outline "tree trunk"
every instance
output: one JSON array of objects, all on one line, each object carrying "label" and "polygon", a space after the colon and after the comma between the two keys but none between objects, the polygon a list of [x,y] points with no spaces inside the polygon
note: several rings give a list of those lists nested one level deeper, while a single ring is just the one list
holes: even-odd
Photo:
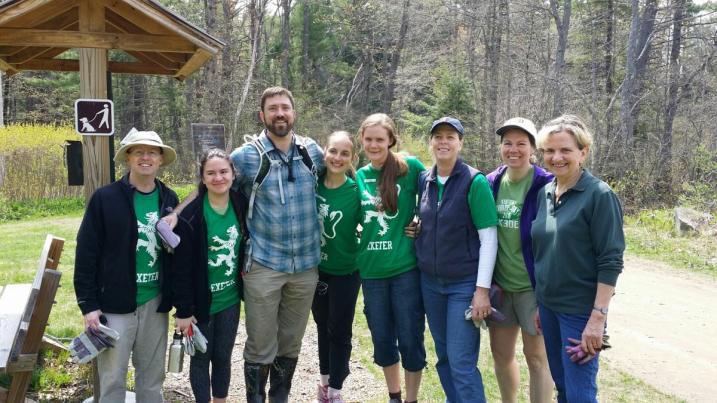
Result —
[{"label": "tree trunk", "polygon": [[554,89],[553,116],[561,115],[563,108],[563,78],[565,70],[565,55],[568,44],[568,36],[570,24],[571,12],[571,0],[563,0],[562,11],[562,17],[560,14],[558,0],[550,0],[550,5],[551,13],[555,22],[558,36],[558,42],[555,55],[555,62],[553,72],[553,85]]},{"label": "tree trunk", "polygon": [[665,115],[664,128],[661,140],[658,168],[658,191],[663,197],[670,198],[674,194],[671,190],[672,162],[672,141],[673,123],[678,107],[678,93],[680,85],[680,56],[681,50],[682,28],[684,22],[685,0],[675,0],[673,4],[673,18],[672,41],[669,62],[669,78],[664,116]]},{"label": "tree trunk", "polygon": [[[234,95],[234,81],[232,77],[232,73],[235,69],[233,58],[232,56],[234,43],[233,38],[233,10],[236,4],[236,0],[222,0],[222,11],[223,16],[222,39],[226,44],[222,51],[221,66],[221,93],[219,97],[219,109],[218,116],[227,117],[229,116],[228,112]],[[226,124],[230,123],[229,119],[222,118],[222,123]]]},{"label": "tree trunk", "polygon": [[3,78],[4,72],[0,71],[0,127],[4,127],[4,97]]},{"label": "tree trunk", "polygon": [[[216,123],[218,120],[219,99],[221,98],[221,81],[217,77],[217,58],[211,58],[204,67],[202,80],[204,95],[201,99],[202,101],[201,113],[203,117],[203,121],[210,123]],[[217,7],[216,0],[204,0],[206,30],[209,34],[217,36]]]},{"label": "tree trunk", "polygon": [[257,0],[250,0],[248,7],[248,12],[250,16],[250,40],[252,44],[251,53],[247,74],[241,96],[235,114],[230,135],[234,137],[238,136],[238,128],[240,117],[250,89],[257,61],[260,45],[265,7],[267,0],[260,0],[257,8]]},{"label": "tree trunk", "polygon": [[639,0],[632,0],[631,23],[628,41],[627,58],[625,65],[625,76],[620,95],[621,100],[620,115],[620,148],[622,152],[622,159],[626,164],[631,159],[627,156],[632,149],[634,137],[634,129],[639,113],[639,100],[651,47],[652,37],[657,9],[656,0],[647,0],[641,16],[639,10]]},{"label": "tree trunk", "polygon": [[605,126],[604,134],[600,146],[595,150],[598,151],[596,169],[599,172],[603,170],[605,163],[609,158],[609,143],[614,141],[613,132],[613,106],[612,97],[614,90],[614,45],[615,23],[615,13],[614,0],[607,0],[605,20],[605,35],[603,67],[603,74],[605,81],[604,88],[605,110],[604,116]]},{"label": "tree trunk", "polygon": [[291,0],[281,0],[282,14],[281,22],[282,44],[282,50],[281,57],[282,69],[281,74],[283,87],[288,88],[290,87],[290,73],[289,69],[290,49],[290,22]]},{"label": "tree trunk", "polygon": [[408,29],[409,19],[409,12],[410,0],[403,0],[401,21],[398,38],[393,50],[389,68],[386,93],[386,98],[384,101],[384,110],[390,115],[393,99],[394,101],[395,84],[397,72],[400,61],[401,53],[403,49]]},{"label": "tree trunk", "polygon": [[484,144],[481,157],[481,163],[485,163],[493,158],[495,154],[495,137],[489,134],[496,128],[498,99],[498,89],[500,81],[501,65],[501,49],[504,24],[502,18],[505,7],[506,0],[492,0],[488,6],[486,26],[486,33],[484,36],[484,42],[486,65],[484,71],[484,87],[483,108],[485,111],[485,116],[483,124],[483,132],[488,136]]},{"label": "tree trunk", "polygon": [[305,90],[308,87],[310,58],[309,59],[310,39],[311,13],[311,0],[304,0],[302,22],[303,22],[302,29],[302,63],[301,61],[302,86]]}]

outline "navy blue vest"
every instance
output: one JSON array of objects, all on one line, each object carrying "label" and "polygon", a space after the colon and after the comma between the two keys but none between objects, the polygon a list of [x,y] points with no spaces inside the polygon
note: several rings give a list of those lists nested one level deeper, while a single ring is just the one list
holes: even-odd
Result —
[{"label": "navy blue vest", "polygon": [[421,222],[421,231],[415,242],[418,266],[424,273],[434,276],[449,278],[458,278],[477,273],[480,244],[478,233],[472,219],[468,202],[468,195],[472,181],[479,171],[458,160],[451,174],[444,185],[444,191],[440,206],[438,204],[438,189],[435,166],[430,170],[422,173],[420,179],[420,189],[419,215]]}]

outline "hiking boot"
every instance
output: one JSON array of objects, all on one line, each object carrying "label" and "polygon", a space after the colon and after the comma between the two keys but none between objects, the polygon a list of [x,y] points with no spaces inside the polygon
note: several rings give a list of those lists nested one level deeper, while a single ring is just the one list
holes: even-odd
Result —
[{"label": "hiking boot", "polygon": [[270,369],[270,364],[265,364],[251,363],[245,361],[244,366],[245,385],[246,393],[246,399],[248,403],[264,403],[266,399],[266,394],[265,389]]},{"label": "hiking boot", "polygon": [[289,399],[288,399],[291,387],[291,383],[298,359],[299,358],[280,357],[276,357],[270,367],[270,378],[269,403],[288,403]]},{"label": "hiking boot", "polygon": [[319,383],[317,383],[316,395],[316,399],[315,402],[318,403],[327,403],[329,402],[328,393],[328,385],[323,386]]}]

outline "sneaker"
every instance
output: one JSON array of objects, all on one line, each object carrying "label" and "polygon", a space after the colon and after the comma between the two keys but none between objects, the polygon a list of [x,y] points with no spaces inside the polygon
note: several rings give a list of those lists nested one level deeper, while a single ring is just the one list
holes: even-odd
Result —
[{"label": "sneaker", "polygon": [[315,402],[318,403],[327,403],[329,402],[328,393],[328,385],[323,386],[319,383],[317,383],[317,388],[316,397],[317,395]]},{"label": "sneaker", "polygon": [[329,392],[328,402],[331,403],[347,403],[342,399],[341,395],[340,390],[338,390],[332,389],[330,393]]}]

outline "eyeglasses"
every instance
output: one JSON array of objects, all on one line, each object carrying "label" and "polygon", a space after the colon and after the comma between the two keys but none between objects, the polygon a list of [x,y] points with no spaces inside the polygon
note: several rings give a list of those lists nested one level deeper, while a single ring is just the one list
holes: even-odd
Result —
[{"label": "eyeglasses", "polygon": [[144,151],[146,150],[130,150],[129,154],[134,157],[138,157],[138,158],[146,155],[147,156],[151,158],[158,158],[161,154],[161,152],[154,150]]}]

